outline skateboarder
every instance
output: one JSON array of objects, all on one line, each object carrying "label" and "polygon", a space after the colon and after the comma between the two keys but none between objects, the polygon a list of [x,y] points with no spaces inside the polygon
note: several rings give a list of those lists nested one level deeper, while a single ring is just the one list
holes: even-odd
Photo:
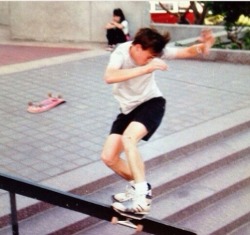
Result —
[{"label": "skateboarder", "polygon": [[[109,84],[113,84],[113,96],[118,100],[121,112],[113,123],[110,133],[104,145],[102,155],[102,159],[106,165],[123,178],[129,182],[128,186],[126,191],[113,196],[115,201],[112,206],[116,210],[137,215],[145,215],[149,213],[151,205],[152,195],[151,185],[146,181],[145,174],[144,163],[138,150],[137,145],[140,140],[148,140],[156,130],[160,124],[164,114],[166,101],[156,83],[154,76],[154,70],[167,70],[168,66],[163,59],[186,58],[194,57],[200,54],[207,54],[214,42],[214,38],[210,30],[202,32],[200,40],[201,42],[191,46],[183,48],[167,48],[166,45],[170,39],[169,33],[161,34],[156,29],[146,28],[142,28],[137,33],[133,41],[124,43],[118,46],[116,50],[111,54],[109,62],[104,75],[105,82]],[[123,151],[125,154],[125,159],[119,156]]]}]

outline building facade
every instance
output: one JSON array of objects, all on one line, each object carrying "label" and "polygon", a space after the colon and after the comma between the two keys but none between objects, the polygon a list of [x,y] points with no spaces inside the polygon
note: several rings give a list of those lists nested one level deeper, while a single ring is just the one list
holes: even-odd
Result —
[{"label": "building facade", "polygon": [[46,1],[42,2],[34,1],[19,1],[11,2],[0,2],[0,24],[9,26],[12,39],[29,40],[52,42],[70,41],[77,42],[106,42],[106,33],[105,26],[107,22],[111,20],[112,14],[114,8],[121,8],[123,11],[129,23],[131,36],[133,36],[137,29],[145,26],[149,26],[150,22],[149,8],[150,8],[149,2],[145,1],[110,1],[106,2],[102,1],[67,1],[63,2],[59,1]]}]

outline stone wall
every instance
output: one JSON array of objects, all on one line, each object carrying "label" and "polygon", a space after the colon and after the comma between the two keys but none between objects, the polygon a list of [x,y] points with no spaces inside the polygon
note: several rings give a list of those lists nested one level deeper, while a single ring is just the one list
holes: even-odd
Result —
[{"label": "stone wall", "polygon": [[79,42],[83,41],[102,42],[106,42],[106,31],[104,28],[106,24],[112,17],[113,8],[121,8],[129,22],[131,35],[133,35],[138,28],[149,25],[150,21],[149,10],[149,3],[146,1],[133,1],[129,2],[123,1],[112,1],[108,2],[100,1],[78,1],[72,2],[68,1],[62,2],[44,1],[46,2],[26,1],[22,1],[18,2],[10,2],[10,27],[12,39],[32,40],[52,42],[69,41]]},{"label": "stone wall", "polygon": [[[170,24],[166,24],[154,23],[151,25],[161,32],[168,31],[170,32],[171,36],[171,40],[172,42],[196,37],[200,34],[201,30],[207,26],[201,25],[190,25]],[[214,33],[219,32],[225,31],[224,26],[209,26],[209,27]]]},{"label": "stone wall", "polygon": [[9,25],[9,2],[6,2],[0,1],[0,25]]}]

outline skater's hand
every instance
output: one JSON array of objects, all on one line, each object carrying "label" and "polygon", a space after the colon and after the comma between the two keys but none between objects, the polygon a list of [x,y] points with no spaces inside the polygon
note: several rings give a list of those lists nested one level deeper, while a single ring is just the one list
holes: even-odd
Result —
[{"label": "skater's hand", "polygon": [[213,45],[215,41],[214,35],[213,34],[211,30],[209,29],[203,29],[199,38],[198,39],[199,42],[203,43],[203,54],[205,54],[205,55],[209,53],[209,50]]},{"label": "skater's hand", "polygon": [[206,28],[202,30],[199,38],[198,39],[199,42],[208,43],[213,43],[214,41],[214,36],[211,29]]},{"label": "skater's hand", "polygon": [[155,59],[150,60],[148,64],[146,65],[148,69],[149,74],[150,73],[156,70],[161,70],[163,71],[168,69],[168,67],[166,63],[162,60],[158,58],[153,58]]}]

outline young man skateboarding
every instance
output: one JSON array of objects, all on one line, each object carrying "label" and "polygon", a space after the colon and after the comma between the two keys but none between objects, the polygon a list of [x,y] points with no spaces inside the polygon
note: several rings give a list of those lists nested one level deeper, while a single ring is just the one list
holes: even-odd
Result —
[{"label": "young man skateboarding", "polygon": [[[113,94],[119,103],[121,112],[113,123],[110,133],[104,145],[102,155],[102,159],[106,165],[123,178],[130,182],[126,192],[113,195],[116,202],[112,205],[114,209],[121,212],[132,213],[136,215],[145,215],[149,213],[151,205],[152,196],[151,185],[146,181],[144,163],[138,150],[137,145],[140,140],[148,140],[156,130],[160,124],[164,114],[166,101],[162,96],[161,90],[157,87],[154,75],[154,70],[167,70],[168,66],[162,59],[185,58],[189,58],[208,53],[209,49],[214,44],[214,38],[211,31],[203,31],[200,39],[201,43],[184,48],[167,48],[166,45],[170,39],[168,32],[162,35],[154,29],[148,28],[142,28],[137,33],[133,41],[124,43],[118,46],[116,50],[111,54],[109,62],[104,75],[104,80],[109,84],[113,84]],[[122,152],[125,152],[126,159],[120,157]]]}]

